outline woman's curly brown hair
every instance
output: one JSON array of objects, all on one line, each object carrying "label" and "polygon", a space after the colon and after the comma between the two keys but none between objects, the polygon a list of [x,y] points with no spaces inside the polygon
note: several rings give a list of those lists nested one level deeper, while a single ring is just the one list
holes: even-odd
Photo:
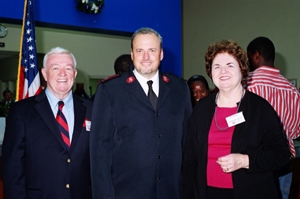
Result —
[{"label": "woman's curly brown hair", "polygon": [[205,62],[206,72],[209,77],[212,78],[211,70],[212,66],[212,63],[217,54],[223,53],[227,53],[235,58],[239,65],[241,72],[243,78],[241,82],[244,85],[246,82],[248,76],[249,70],[249,64],[247,55],[245,51],[235,42],[231,40],[222,40],[222,41],[215,43],[211,44],[209,47],[205,56]]}]

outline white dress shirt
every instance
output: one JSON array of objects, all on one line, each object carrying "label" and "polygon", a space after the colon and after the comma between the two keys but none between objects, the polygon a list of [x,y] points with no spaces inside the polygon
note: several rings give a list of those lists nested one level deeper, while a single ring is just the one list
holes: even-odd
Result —
[{"label": "white dress shirt", "polygon": [[153,90],[157,97],[159,96],[159,71],[157,71],[157,72],[151,79],[148,79],[139,74],[134,68],[133,72],[136,78],[140,84],[144,91],[147,96],[148,94],[149,87],[147,83],[150,80],[154,81],[153,82],[152,86],[153,88]]}]

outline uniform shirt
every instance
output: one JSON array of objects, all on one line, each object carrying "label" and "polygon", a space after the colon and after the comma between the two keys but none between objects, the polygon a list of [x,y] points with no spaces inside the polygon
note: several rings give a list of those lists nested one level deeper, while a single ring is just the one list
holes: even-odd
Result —
[{"label": "uniform shirt", "polygon": [[252,92],[253,92],[267,100],[273,107],[279,116],[284,128],[286,138],[288,141],[291,155],[295,158],[295,150],[293,140],[300,136],[300,122],[299,117],[300,109],[299,98],[300,100],[300,95],[297,89],[284,77],[280,73],[279,69],[263,66],[250,73],[247,82],[247,89]]},{"label": "uniform shirt", "polygon": [[[68,124],[69,132],[70,144],[72,140],[73,131],[74,127],[74,109],[72,92],[70,92],[70,94],[63,100],[64,104],[62,111],[66,119]],[[51,108],[55,118],[57,118],[56,117],[58,110],[58,102],[62,100],[60,100],[47,89],[46,90],[45,92]]]},{"label": "uniform shirt", "polygon": [[153,90],[157,97],[158,97],[159,93],[159,79],[158,72],[159,74],[158,70],[157,72],[151,79],[148,79],[139,74],[134,68],[133,72],[138,81],[146,94],[148,97],[148,93],[149,87],[147,83],[150,80],[154,81],[153,82],[152,86],[153,88]]}]

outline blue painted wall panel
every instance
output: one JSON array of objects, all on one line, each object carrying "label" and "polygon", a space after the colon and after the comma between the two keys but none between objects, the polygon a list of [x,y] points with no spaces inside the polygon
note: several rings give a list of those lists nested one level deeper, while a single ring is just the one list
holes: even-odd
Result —
[{"label": "blue painted wall panel", "polygon": [[[53,24],[69,25],[74,26],[128,32],[133,32],[141,27],[150,27],[158,31],[162,36],[165,56],[162,65],[162,70],[166,72],[166,70],[179,76],[181,76],[181,0],[154,0],[150,1],[142,0],[129,0],[125,1],[117,0],[105,0],[105,6],[100,15],[92,15],[81,12],[76,9],[77,1],[75,0],[34,0],[35,12],[35,20],[41,22]],[[0,0],[0,18],[23,19],[24,0]]]}]

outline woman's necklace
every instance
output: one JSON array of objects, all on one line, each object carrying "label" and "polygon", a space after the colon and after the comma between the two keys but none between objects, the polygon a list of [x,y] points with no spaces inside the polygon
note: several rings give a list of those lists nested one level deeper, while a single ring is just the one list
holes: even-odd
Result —
[{"label": "woman's necklace", "polygon": [[[229,127],[223,128],[225,129],[220,128],[217,123],[217,106],[215,108],[215,120],[216,128],[217,126],[218,130],[223,131],[227,130]],[[241,101],[244,95],[244,89],[243,87],[241,98],[238,104],[237,111],[236,113],[238,113],[239,108],[241,103]],[[215,103],[217,104],[217,99],[219,95],[219,91],[216,96]]]}]

